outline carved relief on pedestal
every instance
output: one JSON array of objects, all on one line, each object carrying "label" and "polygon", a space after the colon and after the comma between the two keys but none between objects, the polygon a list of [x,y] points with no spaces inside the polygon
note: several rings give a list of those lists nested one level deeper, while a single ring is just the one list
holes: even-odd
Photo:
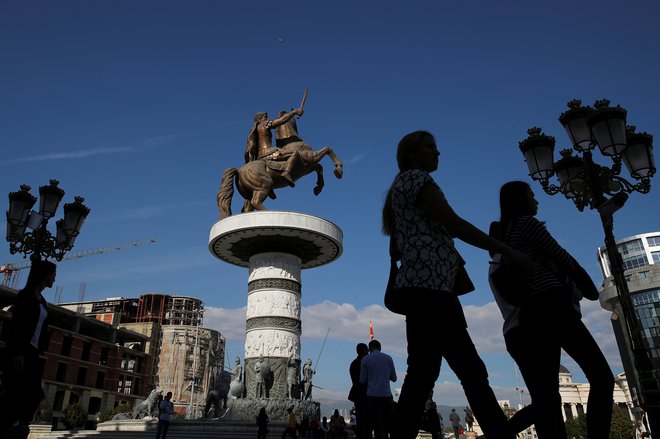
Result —
[{"label": "carved relief on pedestal", "polygon": [[286,291],[261,290],[250,293],[248,296],[246,316],[248,318],[264,316],[279,316],[297,319],[300,319],[300,296]]},{"label": "carved relief on pedestal", "polygon": [[268,253],[262,253],[252,256],[249,261],[249,274],[248,283],[258,279],[271,278],[289,279],[301,283],[301,262],[298,257],[287,253],[270,252]]},{"label": "carved relief on pedestal", "polygon": [[299,358],[300,352],[300,335],[286,331],[273,329],[260,329],[256,330],[248,331],[246,335],[245,350],[245,358],[255,358],[261,355],[265,357],[288,357],[293,355]]}]

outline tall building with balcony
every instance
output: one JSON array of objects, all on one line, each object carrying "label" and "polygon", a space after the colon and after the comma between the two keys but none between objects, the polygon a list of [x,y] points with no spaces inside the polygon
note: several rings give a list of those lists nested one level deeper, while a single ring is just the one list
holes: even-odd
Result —
[{"label": "tall building with balcony", "polygon": [[[631,236],[616,242],[618,250],[622,257],[625,278],[630,294],[634,314],[639,323],[644,342],[647,347],[655,370],[660,370],[660,231]],[[624,325],[623,312],[610,266],[610,260],[606,248],[598,248],[598,258],[603,277],[600,298],[602,307],[612,312],[612,323],[623,366],[630,384],[632,397],[636,401],[639,387],[638,378],[634,365],[631,345],[627,331]]]}]

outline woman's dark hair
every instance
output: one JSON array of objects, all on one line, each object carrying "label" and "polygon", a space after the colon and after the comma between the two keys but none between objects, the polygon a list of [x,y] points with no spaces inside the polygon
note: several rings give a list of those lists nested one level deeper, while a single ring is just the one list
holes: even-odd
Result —
[{"label": "woman's dark hair", "polygon": [[534,214],[529,202],[528,195],[530,188],[528,183],[521,181],[511,181],[506,183],[501,187],[499,199],[500,205],[500,223],[507,224],[512,220],[519,217]]},{"label": "woman's dark hair", "polygon": [[[411,152],[422,142],[429,137],[435,141],[434,137],[430,132],[423,130],[419,130],[406,134],[399,142],[397,148],[396,157],[399,173],[412,169]],[[392,235],[394,228],[393,219],[393,215],[391,207],[391,198],[392,186],[390,186],[387,194],[382,213],[382,230],[385,235]]]},{"label": "woman's dark hair", "polygon": [[30,270],[26,284],[24,289],[34,289],[38,287],[41,282],[42,282],[55,272],[57,267],[55,263],[45,260],[36,260],[31,262]]},{"label": "woman's dark hair", "polygon": [[396,158],[399,172],[403,172],[412,168],[411,156],[410,152],[416,148],[419,144],[429,137],[435,141],[434,137],[430,132],[423,130],[417,130],[406,135],[398,142]]}]

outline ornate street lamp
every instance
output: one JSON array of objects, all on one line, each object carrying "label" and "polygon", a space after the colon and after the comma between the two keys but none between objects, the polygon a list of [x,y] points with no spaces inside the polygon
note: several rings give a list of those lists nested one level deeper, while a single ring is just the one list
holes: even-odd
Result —
[{"label": "ornate street lamp", "polygon": [[6,238],[10,245],[10,254],[21,253],[25,256],[31,255],[31,259],[53,258],[60,262],[66,253],[71,250],[90,209],[83,204],[85,198],[75,197],[73,203],[64,204],[64,218],[56,221],[56,236],[51,235],[47,227],[47,223],[54,215],[64,195],[64,191],[58,187],[59,181],[50,179],[50,184],[39,187],[39,212],[31,211],[37,199],[30,192],[30,186],[21,184],[20,191],[9,193],[9,209],[7,213],[7,233]]},{"label": "ornate street lamp", "polygon": [[[615,242],[613,230],[613,214],[625,204],[629,194],[636,192],[644,194],[649,192],[651,187],[650,181],[656,170],[653,156],[652,137],[649,133],[637,133],[634,126],[626,126],[627,111],[619,106],[612,107],[607,99],[596,101],[593,107],[583,107],[580,100],[571,100],[568,104],[569,109],[560,115],[559,120],[564,127],[574,148],[560,151],[561,158],[555,163],[553,155],[555,143],[554,137],[543,134],[541,128],[529,128],[527,138],[519,142],[519,147],[525,158],[532,179],[540,182],[543,189],[549,195],[562,194],[581,211],[588,207],[599,212],[605,235],[605,242],[619,301],[623,312],[624,328],[627,333],[637,375],[639,406],[646,411],[654,437],[660,433],[660,372],[653,366],[648,346],[645,342],[624,275],[623,261]],[[612,159],[609,167],[594,162],[592,151],[597,146],[602,155]],[[634,181],[625,180],[621,175],[623,161]],[[549,179],[556,174],[559,185],[551,183]],[[579,155],[573,156],[574,149]]]}]

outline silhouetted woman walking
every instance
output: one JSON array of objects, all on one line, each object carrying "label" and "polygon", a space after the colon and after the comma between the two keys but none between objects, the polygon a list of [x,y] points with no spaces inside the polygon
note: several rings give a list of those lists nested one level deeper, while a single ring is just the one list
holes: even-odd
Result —
[{"label": "silhouetted woman walking", "polygon": [[[455,248],[453,236],[479,248],[503,253],[522,268],[521,273],[527,272],[531,266],[529,259],[489,236],[456,214],[429,173],[437,170],[439,154],[433,135],[426,131],[415,131],[404,136],[398,144],[396,156],[399,172],[389,190],[383,209],[383,232],[393,237],[396,250],[400,255],[401,264],[395,286],[403,290],[410,303],[406,312],[406,329],[408,356],[407,371],[397,406],[395,419],[399,420],[391,437],[398,439],[414,439],[418,434],[426,401],[439,374],[443,357],[460,380],[470,405],[487,437],[501,439],[514,438],[513,433],[508,431],[505,417],[488,382],[488,373],[470,337],[460,301],[452,291],[457,273],[464,263]],[[441,334],[429,341],[429,334]]]},{"label": "silhouetted woman walking", "polygon": [[[558,377],[562,347],[580,365],[590,385],[587,409],[587,429],[589,438],[608,438],[612,414],[614,378],[606,359],[590,333],[581,320],[579,302],[583,295],[591,300],[598,300],[598,290],[579,263],[557,243],[547,230],[544,223],[536,219],[538,204],[529,185],[521,181],[512,181],[503,185],[500,191],[500,221],[491,223],[490,234],[532,258],[535,262],[534,276],[520,288],[521,301],[513,304],[507,301],[491,279],[491,288],[505,320],[503,330],[507,350],[518,365],[530,393],[532,404],[522,422],[512,417],[512,426],[516,431],[528,426],[530,417],[533,419],[539,439],[561,439],[567,437],[563,419]],[[574,285],[576,280],[581,290]]]}]

